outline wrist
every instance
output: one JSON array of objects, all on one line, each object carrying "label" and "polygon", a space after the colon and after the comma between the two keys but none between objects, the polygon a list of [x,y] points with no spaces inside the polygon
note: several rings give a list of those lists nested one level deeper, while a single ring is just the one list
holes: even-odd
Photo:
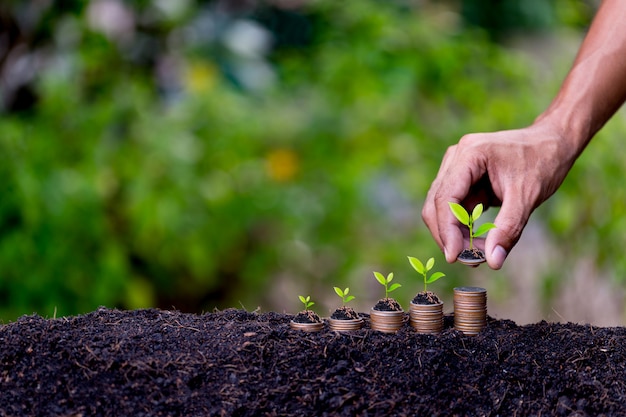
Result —
[{"label": "wrist", "polygon": [[[568,115],[555,111],[549,109],[538,117],[530,127],[530,136],[531,140],[539,142],[533,145],[540,152],[535,156],[544,163],[550,166],[555,178],[564,179],[571,168],[584,149],[590,138],[589,129],[582,123],[570,123]],[[558,185],[553,188],[555,192]]]},{"label": "wrist", "polygon": [[536,118],[533,125],[555,139],[558,143],[562,157],[573,162],[580,155],[599,128],[594,127],[590,117],[577,110],[575,105],[568,108],[564,108],[555,102],[543,113]]}]

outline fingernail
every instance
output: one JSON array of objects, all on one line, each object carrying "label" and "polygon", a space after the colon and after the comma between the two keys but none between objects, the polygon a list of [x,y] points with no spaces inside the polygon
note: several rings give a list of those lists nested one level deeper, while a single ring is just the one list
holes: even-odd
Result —
[{"label": "fingernail", "polygon": [[497,268],[495,269],[500,269],[504,263],[508,254],[507,253],[505,249],[501,246],[497,245],[492,252],[491,256],[492,260],[496,266]]},{"label": "fingernail", "polygon": [[449,262],[448,257],[447,247],[446,249],[444,246],[444,255],[447,262]]}]

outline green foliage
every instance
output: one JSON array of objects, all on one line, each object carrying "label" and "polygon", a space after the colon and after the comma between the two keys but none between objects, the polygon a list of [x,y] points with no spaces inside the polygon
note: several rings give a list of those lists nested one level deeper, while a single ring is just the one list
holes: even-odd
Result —
[{"label": "green foliage", "polygon": [[307,310],[315,304],[315,303],[311,301],[310,302],[311,298],[310,296],[305,297],[301,295],[299,295],[299,299],[304,305],[304,309]]},{"label": "green foliage", "polygon": [[388,298],[389,293],[390,293],[401,287],[402,284],[396,283],[389,285],[393,279],[394,275],[393,273],[389,273],[386,277],[378,272],[373,272],[376,279],[385,289],[385,298]]},{"label": "green foliage", "polygon": [[[431,251],[435,245],[417,213],[447,147],[467,132],[493,130],[526,124],[545,106],[550,86],[535,87],[533,69],[523,57],[492,42],[484,32],[440,18],[442,10],[396,2],[361,0],[350,3],[322,0],[286,11],[264,5],[240,14],[230,14],[192,2],[130,2],[122,2],[139,25],[117,37],[93,26],[87,12],[92,2],[71,2],[71,7],[53,7],[46,2],[30,9],[15,5],[16,23],[28,22],[21,40],[36,39],[36,44],[17,48],[14,54],[32,52],[13,62],[34,59],[36,72],[28,86],[38,100],[24,113],[5,103],[0,128],[0,319],[9,320],[36,311],[43,315],[84,313],[103,305],[122,308],[161,307],[197,312],[243,304],[281,310],[285,301],[267,289],[287,282],[296,287],[315,281],[327,289],[331,281],[346,282],[358,276],[359,268],[373,258],[391,270],[401,266],[396,254],[408,247]],[[241,25],[275,36],[275,48],[253,50],[232,46]],[[601,227],[613,240],[623,239],[608,221]],[[569,201],[582,185],[565,184]],[[612,179],[593,168],[594,178]],[[617,163],[611,165],[618,178],[623,169]],[[3,100],[8,100],[10,90],[3,85]],[[219,18],[219,30],[212,32],[212,22]],[[595,224],[582,222],[590,235]],[[615,198],[614,216],[622,204]]]},{"label": "green foliage", "polygon": [[494,39],[502,40],[507,36],[523,31],[544,31],[558,26],[563,22],[573,26],[584,26],[588,25],[593,15],[593,9],[589,1],[571,0],[527,0],[522,2],[515,0],[501,0],[496,2],[489,0],[461,0],[461,12],[466,22],[470,24],[479,26],[487,30]]},{"label": "green foliage", "polygon": [[482,202],[476,205],[470,215],[464,207],[457,203],[449,202],[449,206],[453,214],[461,223],[469,228],[469,236],[470,240],[469,249],[473,250],[473,238],[480,236],[497,226],[495,224],[488,222],[483,224],[474,231],[474,223],[483,214],[483,207]]},{"label": "green foliage", "polygon": [[334,287],[334,290],[339,297],[341,298],[344,305],[355,298],[355,297],[351,295],[347,295],[349,294],[349,288],[347,287],[343,290],[339,287]]},{"label": "green foliage", "polygon": [[[623,138],[626,133],[626,119],[622,110],[600,132],[577,161],[557,193],[534,214],[546,224],[549,230],[549,236],[557,242],[559,255],[564,259],[556,264],[577,267],[573,260],[579,259],[592,260],[596,268],[613,277],[623,284],[626,279],[626,259],[623,255],[623,249],[626,245],[626,219],[623,214],[626,210],[626,187],[622,184],[626,174],[625,164],[626,150],[622,145]],[[562,266],[557,269],[559,278],[567,275]],[[545,279],[553,279],[553,275],[548,275]]]},{"label": "green foliage", "polygon": [[411,265],[417,272],[423,276],[424,288],[424,292],[428,291],[427,290],[427,284],[432,283],[445,276],[445,274],[441,272],[434,272],[428,277],[428,272],[434,267],[435,261],[433,257],[429,258],[425,265],[418,259],[414,257],[408,256],[408,260]]}]

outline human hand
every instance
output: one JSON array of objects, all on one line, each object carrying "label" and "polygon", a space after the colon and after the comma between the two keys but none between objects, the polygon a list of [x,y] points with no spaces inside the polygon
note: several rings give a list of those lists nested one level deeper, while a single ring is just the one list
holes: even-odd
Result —
[{"label": "human hand", "polygon": [[490,206],[502,206],[494,222],[498,228],[491,230],[486,239],[475,239],[476,246],[484,251],[488,265],[493,269],[500,269],[510,251],[518,241],[531,213],[557,190],[577,157],[577,153],[562,136],[556,128],[548,123],[539,123],[523,129],[466,135],[455,145],[448,148],[437,175],[428,193],[422,213],[423,219],[437,243],[444,252],[448,262],[452,263],[466,246],[469,238],[466,228],[459,223],[449,209],[448,202],[456,202],[471,211],[476,204],[483,203],[486,208]]}]

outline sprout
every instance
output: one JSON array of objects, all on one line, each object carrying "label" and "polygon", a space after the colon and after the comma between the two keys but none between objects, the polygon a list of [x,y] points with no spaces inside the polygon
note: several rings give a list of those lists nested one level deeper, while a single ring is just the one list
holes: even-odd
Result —
[{"label": "sprout", "polygon": [[315,303],[309,300],[312,298],[309,296],[305,297],[300,295],[299,296],[300,301],[304,304],[305,310],[305,311],[309,309],[309,307],[313,306]]},{"label": "sprout", "polygon": [[468,249],[473,250],[473,238],[479,236],[496,227],[496,225],[492,223],[485,223],[476,230],[474,232],[474,222],[483,214],[483,207],[482,202],[475,206],[470,216],[464,207],[457,203],[449,202],[449,207],[454,215],[461,223],[469,228],[469,237],[470,241]]},{"label": "sprout", "polygon": [[349,291],[349,289],[347,286],[343,291],[342,289],[338,287],[334,287],[334,289],[337,295],[341,298],[344,305],[355,298],[354,296],[350,295],[348,295]]},{"label": "sprout", "polygon": [[423,275],[424,287],[424,292],[428,291],[427,290],[427,284],[432,283],[441,278],[445,276],[445,274],[441,272],[433,272],[429,278],[427,273],[433,268],[435,261],[432,257],[427,261],[425,265],[418,259],[414,257],[408,256],[408,259],[412,267],[419,273]]},{"label": "sprout", "polygon": [[401,287],[400,283],[395,283],[389,287],[389,283],[393,280],[393,273],[389,273],[387,277],[385,278],[382,274],[378,272],[374,272],[375,277],[378,282],[385,287],[385,298],[388,298],[388,294],[393,291]]}]

